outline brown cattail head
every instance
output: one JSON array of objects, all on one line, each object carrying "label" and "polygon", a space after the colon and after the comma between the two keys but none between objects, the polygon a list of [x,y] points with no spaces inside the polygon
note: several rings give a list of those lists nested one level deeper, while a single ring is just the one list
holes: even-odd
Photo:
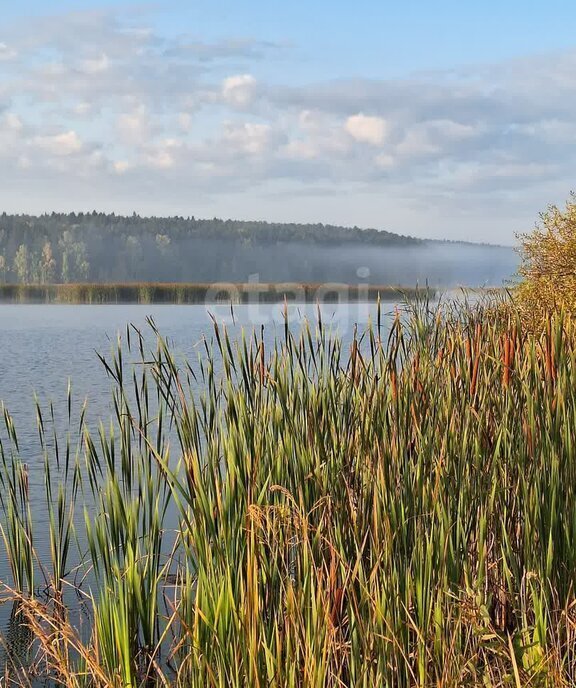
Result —
[{"label": "brown cattail head", "polygon": [[392,396],[394,401],[396,401],[398,396],[397,377],[396,371],[392,368],[390,370],[390,377],[392,392]]}]

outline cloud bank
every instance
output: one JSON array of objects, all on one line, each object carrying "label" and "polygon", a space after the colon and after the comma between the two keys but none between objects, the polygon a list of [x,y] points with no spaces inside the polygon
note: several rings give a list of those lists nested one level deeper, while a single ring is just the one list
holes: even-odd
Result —
[{"label": "cloud bank", "polygon": [[[282,82],[283,64],[290,56],[286,47],[239,37],[209,44],[191,36],[166,37],[140,23],[129,23],[108,12],[86,12],[41,19],[0,30],[0,203],[9,211],[93,208],[179,214],[214,214],[301,221],[320,221],[377,226],[401,233],[511,243],[514,230],[528,229],[538,210],[569,195],[576,162],[576,51],[442,72],[414,74],[396,80],[337,80],[297,84]],[[277,60],[277,78],[264,77]]]}]

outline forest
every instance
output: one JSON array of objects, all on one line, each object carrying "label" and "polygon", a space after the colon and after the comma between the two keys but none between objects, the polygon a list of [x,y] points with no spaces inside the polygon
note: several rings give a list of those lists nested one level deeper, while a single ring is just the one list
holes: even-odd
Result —
[{"label": "forest", "polygon": [[496,285],[514,272],[515,258],[512,250],[499,247],[426,241],[385,231],[318,224],[287,224],[214,219],[142,217],[94,213],[48,214],[38,216],[1,214],[0,219],[0,281],[6,284],[46,284],[134,282],[183,282],[206,283],[218,281],[247,282],[255,275],[264,282],[294,281],[303,282],[335,281],[353,283],[366,279],[374,283],[411,285],[428,280],[443,287],[463,282],[471,286]]}]

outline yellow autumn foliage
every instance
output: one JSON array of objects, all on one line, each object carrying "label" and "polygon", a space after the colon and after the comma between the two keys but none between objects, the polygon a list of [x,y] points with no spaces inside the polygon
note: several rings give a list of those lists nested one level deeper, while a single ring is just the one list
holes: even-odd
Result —
[{"label": "yellow autumn foliage", "polygon": [[527,320],[540,324],[552,313],[561,310],[568,314],[576,315],[576,195],[572,193],[564,208],[551,205],[540,217],[540,222],[532,232],[519,235],[522,262],[519,272],[522,279],[515,291],[517,304]]}]

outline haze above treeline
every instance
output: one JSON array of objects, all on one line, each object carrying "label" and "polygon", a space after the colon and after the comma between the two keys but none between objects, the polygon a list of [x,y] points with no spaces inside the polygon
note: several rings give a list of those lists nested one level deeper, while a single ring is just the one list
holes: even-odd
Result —
[{"label": "haze above treeline", "polygon": [[262,282],[331,282],[387,284],[408,286],[427,282],[434,287],[471,286],[500,286],[515,274],[519,258],[512,247],[424,240],[379,230],[318,224],[296,224],[174,217],[166,218],[115,215],[94,212],[62,214],[55,213],[38,216],[1,214],[0,219],[0,280],[11,283],[132,282],[244,282],[257,279]]}]

